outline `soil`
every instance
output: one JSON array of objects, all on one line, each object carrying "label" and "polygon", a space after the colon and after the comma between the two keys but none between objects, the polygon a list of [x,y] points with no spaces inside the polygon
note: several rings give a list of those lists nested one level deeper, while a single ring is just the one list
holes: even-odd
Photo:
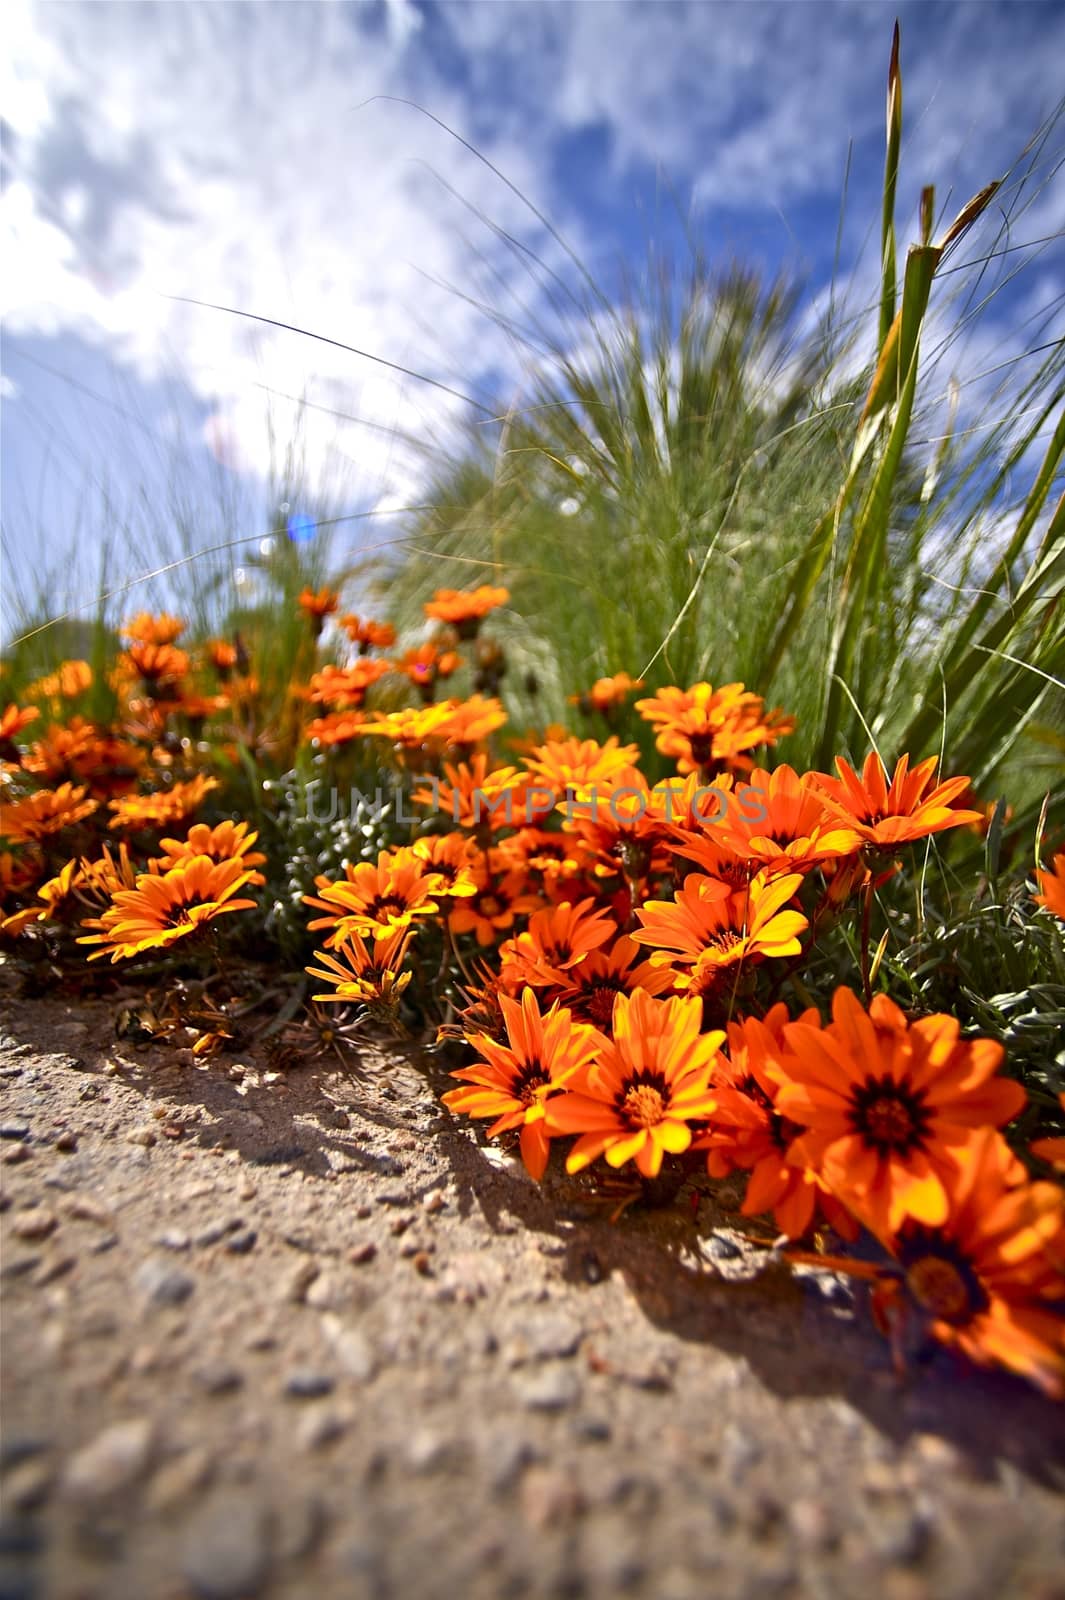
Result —
[{"label": "soil", "polygon": [[365,1600],[637,1596],[655,1600],[885,1596],[889,1600],[1065,1596],[1065,1412],[1007,1375],[979,1372],[940,1352],[899,1379],[869,1316],[865,1292],[824,1271],[789,1274],[733,1208],[739,1198],[689,1181],[654,1208],[641,1200],[610,1216],[635,1190],[570,1179],[554,1162],[543,1185],[439,1105],[444,1066],[410,1049],[365,1048],[356,1077],[327,1057],[281,1073],[255,1052],[202,1064],[164,1044],[139,1050],[116,1038],[114,1005],[17,998],[11,969],[1,970],[0,1149],[3,1317],[1,1600],[242,1600],[254,1596]]}]

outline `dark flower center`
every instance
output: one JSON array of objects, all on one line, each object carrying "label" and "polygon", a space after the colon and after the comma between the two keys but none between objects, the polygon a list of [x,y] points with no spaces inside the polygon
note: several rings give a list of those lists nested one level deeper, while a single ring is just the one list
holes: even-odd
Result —
[{"label": "dark flower center", "polygon": [[550,1086],[551,1079],[539,1061],[532,1061],[525,1064],[515,1081],[513,1091],[515,1096],[523,1105],[528,1106],[534,1102],[537,1097],[537,1090]]},{"label": "dark flower center", "polygon": [[618,1111],[633,1129],[654,1127],[663,1120],[669,1101],[668,1087],[664,1075],[651,1069],[643,1069],[626,1078],[616,1101]]},{"label": "dark flower center", "polygon": [[886,1073],[879,1078],[869,1077],[853,1094],[850,1115],[853,1129],[882,1156],[895,1152],[906,1154],[923,1145],[929,1132],[929,1119],[924,1095],[907,1083],[897,1081]]},{"label": "dark flower center", "polygon": [[903,1242],[901,1254],[907,1288],[919,1305],[933,1317],[956,1324],[966,1323],[987,1307],[988,1297],[971,1264],[952,1242],[927,1229],[920,1228],[910,1232]]}]

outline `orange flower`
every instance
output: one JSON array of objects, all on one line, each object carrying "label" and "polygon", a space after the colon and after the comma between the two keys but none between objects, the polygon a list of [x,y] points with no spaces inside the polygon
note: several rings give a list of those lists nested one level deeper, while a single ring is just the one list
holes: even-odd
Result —
[{"label": "orange flower", "polygon": [[93,724],[76,715],[66,726],[54,725],[48,728],[42,738],[36,741],[22,762],[24,770],[53,783],[60,781],[84,781],[94,792],[111,795],[133,786],[139,769],[144,766],[144,756],[137,746],[102,733]]},{"label": "orange flower", "polygon": [[461,658],[454,650],[442,650],[434,643],[428,642],[413,650],[407,651],[399,664],[400,668],[419,691],[425,704],[433,701],[437,681],[451,676],[461,665]]},{"label": "orange flower", "polygon": [[164,948],[197,931],[224,914],[255,907],[255,900],[234,898],[253,879],[238,858],[215,863],[205,856],[191,858],[163,874],[139,873],[134,889],[116,891],[111,907],[98,919],[88,919],[82,926],[100,929],[98,933],[80,938],[78,943],[105,947],[90,954],[89,961],[110,953],[112,963],[152,949]]},{"label": "orange flower", "polygon": [[460,638],[469,639],[475,636],[480,623],[488,612],[506,603],[510,595],[506,588],[483,585],[469,593],[446,588],[436,591],[431,602],[426,602],[423,607],[426,617],[456,626]]},{"label": "orange flower", "polygon": [[118,660],[119,670],[129,677],[141,679],[151,694],[159,699],[161,691],[173,692],[189,669],[189,659],[185,652],[170,644],[159,644],[147,642],[134,642]]},{"label": "orange flower", "polygon": [[498,699],[476,694],[465,700],[452,700],[447,703],[447,716],[437,727],[435,735],[460,753],[471,753],[474,747],[482,742],[506,723],[507,715]]},{"label": "orange flower", "polygon": [[628,995],[640,988],[657,997],[673,987],[673,973],[654,966],[649,960],[639,961],[640,947],[629,935],[621,934],[607,951],[605,946],[593,950],[578,964],[564,972],[565,984],[559,997],[561,1003],[605,1034],[611,1034],[614,1003],[619,992]]},{"label": "orange flower", "polygon": [[[1065,1169],[1065,1136],[1044,1138],[1032,1142],[1029,1148],[1033,1155],[1061,1169]],[[1064,1114],[1065,1112],[1065,1092],[1058,1097]]]},{"label": "orange flower", "polygon": [[611,736],[602,744],[594,740],[565,739],[560,741],[552,740],[536,748],[524,758],[525,767],[537,781],[560,797],[567,794],[583,799],[592,786],[621,780],[619,775],[638,761],[639,751],[635,744],[620,746],[617,737]]},{"label": "orange flower", "polygon": [[973,1135],[970,1151],[951,1187],[949,1210],[940,1223],[928,1226],[907,1219],[898,1237],[883,1240],[898,1259],[898,1291],[886,1303],[898,1312],[902,1295],[925,1322],[932,1336],[983,1366],[997,1363],[1026,1377],[1056,1399],[1065,1394],[1065,1193],[1056,1184],[1023,1181],[1023,1171],[1000,1136],[986,1127]]},{"label": "orange flower", "polygon": [[219,787],[219,779],[200,774],[187,782],[174,784],[168,789],[145,795],[128,795],[109,802],[114,815],[108,826],[112,829],[138,830],[159,828],[182,821],[200,806],[208,793]]},{"label": "orange flower", "polygon": [[801,874],[782,876],[768,881],[760,874],[746,890],[731,891],[726,884],[699,874],[689,874],[673,901],[649,901],[636,912],[642,926],[632,934],[638,943],[655,948],[650,960],[657,966],[673,965],[688,970],[677,972],[677,986],[695,994],[707,994],[738,965],[753,959],[777,958],[801,953],[799,935],[809,924],[799,911],[782,909],[802,884]]},{"label": "orange flower", "polygon": [[414,919],[432,915],[438,911],[437,902],[430,897],[434,887],[433,878],[426,870],[426,863],[409,848],[401,848],[393,851],[381,850],[376,864],[362,862],[346,866],[346,879],[335,882],[317,879],[318,896],[304,896],[305,903],[329,913],[308,923],[310,931],[328,927],[333,930],[326,942],[328,948],[335,948],[354,934],[381,940],[412,926]]},{"label": "orange flower", "polygon": [[316,593],[306,586],[297,597],[297,604],[311,622],[316,635],[320,633],[326,617],[337,612],[339,605],[339,595],[331,590],[325,585]]},{"label": "orange flower", "polygon": [[450,707],[445,704],[405,709],[375,716],[374,721],[367,721],[360,731],[362,735],[385,737],[400,751],[410,755],[418,752],[438,750],[443,742],[442,734],[451,714]]},{"label": "orange flower", "polygon": [[1065,921],[1065,851],[1054,856],[1051,870],[1038,871],[1037,877],[1041,893],[1035,896],[1036,903]]},{"label": "orange flower", "polygon": [[[781,1115],[775,1104],[781,1081],[787,1076],[780,1064],[787,1056],[782,1032],[789,1019],[786,1006],[779,1002],[760,1020],[752,1017],[728,1024],[727,1057],[719,1056],[713,1079],[717,1105],[711,1129],[695,1141],[695,1149],[706,1149],[708,1175],[721,1179],[737,1168],[751,1172],[741,1213],[749,1217],[772,1211],[778,1227],[791,1238],[799,1238],[809,1229],[819,1205],[833,1227],[847,1238],[856,1237],[858,1230],[850,1216],[809,1169],[796,1167],[787,1160],[791,1144],[804,1130]],[[812,1010],[802,1020],[819,1020]]]},{"label": "orange flower", "polygon": [[[206,856],[215,862],[239,858],[245,868],[257,867],[266,861],[265,855],[251,849],[259,834],[249,830],[249,824],[226,820],[212,827],[204,823],[196,823],[189,830],[186,839],[163,838],[160,842],[161,857],[151,862],[151,869],[165,872],[195,856]],[[258,885],[265,884],[265,877],[257,871],[249,874],[249,882]]]},{"label": "orange flower", "polygon": [[388,649],[395,641],[396,635],[393,627],[389,624],[360,618],[356,615],[350,614],[340,618],[340,624],[352,642],[359,645],[361,653],[365,654],[371,648]]},{"label": "orange flower", "polygon": [[721,847],[756,870],[763,866],[771,872],[804,873],[826,861],[833,861],[858,849],[861,841],[853,829],[841,828],[828,811],[824,799],[806,777],[801,777],[789,766],[783,765],[770,772],[756,767],[745,781],[723,797],[724,813],[720,820],[708,824],[706,836],[677,844],[679,853],[699,863],[710,873],[714,850]]},{"label": "orange flower", "polygon": [[607,717],[622,704],[629,694],[643,687],[643,681],[632,679],[627,673],[621,672],[612,676],[599,678],[585,693],[569,697],[569,703],[576,705],[587,714],[595,710]]},{"label": "orange flower", "polygon": [[527,780],[513,767],[491,768],[489,757],[483,753],[473,754],[468,763],[444,764],[445,781],[434,783],[430,788],[416,790],[411,797],[416,805],[434,805],[458,826],[469,830],[484,829],[496,830],[517,825],[526,819]]},{"label": "orange flower", "polygon": [[410,982],[412,973],[401,971],[408,949],[411,936],[409,928],[371,941],[369,945],[357,934],[351,933],[333,951],[318,951],[313,958],[322,965],[305,967],[307,972],[331,985],[333,992],[313,996],[316,1002],[347,1004],[356,1003],[366,1007],[375,1021],[395,1021],[401,995]]},{"label": "orange flower", "polygon": [[326,716],[314,719],[306,728],[304,738],[325,747],[341,745],[357,738],[364,730],[367,714],[360,709],[332,712]]},{"label": "orange flower", "polygon": [[108,845],[102,845],[102,857],[93,860],[83,857],[81,861],[81,875],[77,885],[81,898],[89,904],[105,905],[119,890],[129,890],[135,888],[138,872],[133,864],[127,844],[123,841],[119,846],[118,860],[113,859]]},{"label": "orange flower", "polygon": [[605,783],[599,783],[580,801],[563,801],[558,808],[570,817],[565,826],[567,832],[576,834],[596,856],[603,871],[623,875],[631,880],[642,881],[655,866],[665,870],[669,863],[659,847],[664,831],[661,819],[652,803],[652,792],[643,774],[634,766],[620,770]]},{"label": "orange flower", "polygon": [[793,1059],[787,1063],[789,1078],[775,1098],[778,1111],[809,1129],[792,1147],[791,1160],[812,1169],[847,1207],[881,1237],[895,1233],[907,1217],[935,1227],[944,1223],[973,1128],[1007,1123],[1026,1103],[1022,1087],[995,1074],[1004,1054],[1001,1045],[989,1039],[961,1040],[958,1020],[938,1013],[909,1024],[903,1012],[883,994],[875,996],[867,1013],[851,991],[839,987],[833,999],[833,1021],[823,1029],[806,1021],[789,1024],[783,1032]]},{"label": "orange flower", "polygon": [[538,896],[527,892],[525,874],[519,871],[507,870],[507,864],[498,851],[491,850],[483,854],[474,869],[476,892],[474,896],[463,899],[455,908],[450,918],[450,927],[455,934],[474,933],[480,946],[485,948],[494,943],[498,933],[513,927],[515,917],[537,910],[540,903]]},{"label": "orange flower", "polygon": [[88,662],[81,660],[63,661],[57,670],[29,686],[26,693],[34,698],[55,699],[59,698],[74,699],[92,684],[93,678],[92,670]]},{"label": "orange flower", "polygon": [[967,776],[950,779],[931,788],[938,758],[926,758],[909,771],[909,756],[901,756],[889,785],[879,756],[873,751],[866,758],[860,778],[842,757],[835,758],[839,779],[813,772],[808,777],[823,791],[829,811],[870,846],[887,850],[949,828],[980,820],[980,813],[953,808],[951,802],[970,784]]},{"label": "orange flower", "polygon": [[16,704],[10,702],[0,717],[0,760],[18,762],[19,752],[13,741],[28,725],[40,715],[39,710],[32,706],[20,709]]},{"label": "orange flower", "polygon": [[587,857],[587,847],[581,840],[566,832],[556,832],[533,826],[519,828],[515,834],[500,842],[497,849],[513,869],[533,874],[544,884],[550,886],[563,879],[571,878],[591,865]]},{"label": "orange flower", "polygon": [[123,637],[132,642],[151,645],[173,645],[185,630],[185,622],[173,615],[163,613],[156,615],[146,612],[142,612],[134,617],[122,630]]},{"label": "orange flower", "polygon": [[605,1042],[593,1028],[574,1022],[570,1012],[555,1005],[542,1017],[534,991],[526,987],[520,1003],[505,996],[498,997],[506,1028],[507,1044],[499,1043],[483,1033],[467,1033],[467,1040],[484,1059],[482,1063],[451,1073],[469,1085],[443,1094],[443,1103],[456,1113],[496,1119],[488,1130],[489,1138],[520,1127],[520,1149],[525,1166],[534,1179],[541,1180],[549,1157],[549,1138],[544,1111],[567,1084],[586,1069]]},{"label": "orange flower", "polygon": [[701,1034],[702,1004],[696,999],[676,997],[658,1001],[641,988],[629,995],[620,993],[615,1000],[612,1041],[604,1041],[598,1060],[564,1094],[546,1105],[548,1134],[581,1134],[567,1160],[567,1171],[575,1174],[603,1154],[611,1167],[620,1167],[632,1158],[645,1178],[657,1177],[665,1153],[680,1154],[692,1143],[691,1123],[704,1121],[716,1110],[711,1075],[723,1032]]},{"label": "orange flower", "polygon": [[207,643],[206,650],[207,656],[218,675],[223,681],[227,679],[229,675],[238,662],[239,653],[236,645],[224,640],[214,640]]},{"label": "orange flower", "polygon": [[[451,834],[426,836],[416,840],[412,847],[413,853],[424,863],[427,876],[431,881],[430,893],[438,897],[466,898],[478,892],[475,871],[478,853],[474,844],[460,833]],[[446,916],[448,907],[442,909]]]},{"label": "orange flower", "polygon": [[97,810],[97,801],[85,798],[86,788],[64,783],[54,790],[42,789],[29,796],[0,808],[0,836],[14,842],[40,842],[84,819]]},{"label": "orange flower", "polygon": [[614,922],[605,912],[596,909],[593,899],[587,897],[578,904],[564,903],[538,911],[531,918],[527,930],[506,942],[500,949],[502,975],[508,987],[517,988],[527,984],[537,987],[557,986],[566,983],[572,969],[578,966],[590,953],[609,941],[618,931]]},{"label": "orange flower", "polygon": [[392,670],[390,662],[375,659],[362,658],[345,668],[330,664],[313,674],[308,685],[307,696],[312,701],[344,709],[362,706],[367,690],[382,677]]},{"label": "orange flower", "polygon": [[766,714],[762,697],[745,690],[743,683],[730,683],[716,690],[704,680],[685,691],[673,686],[661,689],[653,696],[636,702],[636,710],[657,729],[656,746],[660,752],[676,761],[681,774],[698,770],[704,773],[750,770],[751,761],[747,752],[760,745],[771,745],[794,728],[794,720],[777,709]]}]

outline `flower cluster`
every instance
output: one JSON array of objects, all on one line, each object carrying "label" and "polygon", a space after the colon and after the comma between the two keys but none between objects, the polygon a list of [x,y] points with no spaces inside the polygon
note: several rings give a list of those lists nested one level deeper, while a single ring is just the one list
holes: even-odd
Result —
[{"label": "flower cluster", "polygon": [[[943,777],[936,757],[834,761],[834,771],[803,771],[775,758],[795,720],[740,683],[647,686],[624,673],[601,677],[570,699],[585,722],[578,732],[551,725],[507,740],[506,652],[485,621],[510,599],[504,587],[438,591],[424,606],[427,627],[405,639],[390,622],[342,611],[339,591],[309,584],[291,601],[295,665],[271,700],[264,688],[269,640],[189,639],[181,618],[143,613],[126,624],[103,684],[83,662],[62,662],[0,718],[0,936],[19,949],[111,966],[137,960],[175,976],[147,1032],[161,1038],[185,1015],[200,1056],[226,1048],[234,1030],[226,1006],[181,1000],[189,968],[218,975],[262,952],[285,846],[269,796],[277,774],[387,775],[403,803],[385,840],[348,834],[345,854],[325,848],[298,888],[302,964],[314,982],[302,1022],[287,1012],[275,1031],[299,1053],[340,1055],[365,1027],[432,1036],[461,1055],[444,1101],[451,1112],[487,1123],[487,1137],[513,1141],[530,1175],[542,1180],[552,1159],[570,1175],[628,1169],[636,1191],[668,1167],[701,1184],[725,1179],[741,1210],[795,1261],[823,1261],[872,1281],[875,1316],[899,1347],[910,1323],[978,1362],[1001,1362],[1057,1395],[1065,1390],[1065,1194],[1057,1180],[1065,1139],[1030,1137],[1037,1118],[998,1041],[964,1032],[955,1016],[902,1007],[887,991],[878,892],[910,871],[915,846],[988,825],[966,777]],[[1065,921],[1065,852],[1051,856],[1030,893],[1050,931]],[[90,717],[90,693],[102,687],[118,708],[109,722]]]}]

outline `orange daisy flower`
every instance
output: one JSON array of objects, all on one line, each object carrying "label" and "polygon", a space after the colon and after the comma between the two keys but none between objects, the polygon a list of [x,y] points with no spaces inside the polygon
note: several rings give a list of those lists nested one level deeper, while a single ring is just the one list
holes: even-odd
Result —
[{"label": "orange daisy flower", "polygon": [[1000,1044],[988,1039],[962,1040],[957,1020],[941,1013],[909,1023],[900,1009],[883,994],[875,996],[867,1013],[854,993],[842,987],[834,993],[832,1023],[822,1028],[804,1020],[785,1027],[789,1078],[775,1098],[778,1111],[809,1130],[792,1147],[791,1160],[811,1168],[852,1212],[882,1237],[895,1233],[907,1217],[934,1227],[943,1224],[974,1128],[1004,1125],[1023,1108],[1026,1096],[1019,1084],[995,1075],[1004,1053]]},{"label": "orange daisy flower", "polygon": [[491,850],[482,854],[474,869],[476,892],[473,896],[463,899],[455,908],[449,920],[454,934],[474,933],[479,946],[486,948],[494,943],[499,933],[512,928],[516,917],[538,910],[540,898],[527,890],[525,873],[508,868],[508,864],[498,851]]},{"label": "orange daisy flower", "polygon": [[313,674],[308,684],[307,695],[309,700],[343,709],[362,706],[368,689],[392,670],[391,663],[378,659],[360,658],[347,668],[330,664]]},{"label": "orange daisy flower", "polygon": [[713,871],[705,856],[720,846],[755,869],[764,868],[769,872],[803,872],[858,850],[862,841],[853,829],[842,828],[828,811],[824,799],[807,778],[799,776],[791,766],[783,765],[771,772],[755,767],[745,781],[723,797],[724,816],[707,826],[707,835],[677,845],[678,852]]},{"label": "orange daisy flower", "polygon": [[224,640],[210,640],[205,648],[208,659],[220,678],[225,681],[237,665],[239,654],[236,645]]},{"label": "orange daisy flower", "polygon": [[467,1033],[467,1040],[483,1058],[483,1062],[451,1073],[466,1084],[441,1096],[450,1110],[470,1116],[495,1118],[487,1137],[519,1128],[522,1160],[533,1179],[541,1180],[549,1157],[549,1136],[544,1112],[564,1087],[587,1068],[605,1042],[593,1028],[574,1021],[570,1012],[556,1004],[543,1016],[532,988],[525,988],[520,1003],[505,996],[498,997],[506,1029],[506,1045],[482,1033]]},{"label": "orange daisy flower", "polygon": [[664,831],[661,819],[652,803],[652,791],[644,775],[634,766],[621,770],[605,784],[597,784],[581,803],[562,801],[559,808],[564,814],[573,813],[565,825],[566,831],[582,839],[597,858],[602,869],[640,881],[655,867],[665,869],[668,863],[659,847]]},{"label": "orange daisy flower", "polygon": [[696,771],[704,773],[750,770],[749,751],[757,746],[775,744],[780,737],[794,729],[794,720],[778,709],[766,714],[762,697],[745,690],[743,683],[727,684],[716,690],[704,680],[684,691],[674,686],[661,689],[653,696],[636,702],[636,709],[657,731],[656,746],[662,754],[676,761],[681,774]]},{"label": "orange daisy flower", "polygon": [[307,972],[331,985],[333,992],[312,996],[316,1002],[345,1004],[356,1003],[367,1007],[372,1018],[377,1021],[394,1020],[402,993],[411,980],[411,972],[401,972],[412,935],[409,928],[366,943],[358,934],[350,934],[332,951],[317,951],[313,959],[322,965],[305,967]]},{"label": "orange daisy flower", "polygon": [[26,726],[40,715],[38,708],[31,706],[20,709],[15,703],[10,703],[0,716],[0,760],[19,762],[19,752],[14,742],[17,736],[24,730]]},{"label": "orange daisy flower", "polygon": [[576,904],[565,902],[536,912],[531,918],[527,930],[504,943],[500,950],[502,976],[507,986],[515,989],[527,984],[537,988],[566,984],[571,970],[585,960],[590,953],[609,941],[618,931],[613,919],[605,912],[596,909],[593,899],[587,898]]},{"label": "orange daisy flower", "polygon": [[109,824],[110,829],[138,830],[164,827],[184,820],[202,804],[207,794],[219,787],[219,779],[200,774],[187,782],[174,784],[168,789],[151,794],[123,796],[110,802],[110,810],[115,814]]},{"label": "orange daisy flower", "polygon": [[391,850],[381,850],[376,865],[368,862],[347,865],[345,879],[334,882],[317,880],[318,896],[304,896],[305,903],[328,913],[307,924],[311,931],[329,927],[333,930],[326,942],[328,948],[335,948],[354,934],[381,940],[411,927],[415,919],[433,915],[440,908],[431,895],[435,885],[424,860],[407,847]]},{"label": "orange daisy flower", "polygon": [[122,630],[123,637],[130,642],[153,645],[173,645],[185,630],[185,622],[174,615],[164,613],[156,615],[146,612],[142,612],[134,617]]},{"label": "orange daisy flower", "polygon": [[184,862],[163,874],[139,873],[134,889],[116,891],[112,904],[100,918],[84,921],[83,926],[101,930],[78,940],[80,944],[104,946],[88,956],[90,961],[110,954],[112,963],[147,951],[166,947],[196,932],[222,915],[255,907],[255,900],[235,898],[253,879],[238,858],[215,863],[203,855]]},{"label": "orange daisy flower", "polygon": [[1057,1184],[1024,1181],[1023,1170],[996,1131],[984,1128],[973,1135],[969,1156],[953,1182],[948,1213],[940,1224],[925,1226],[907,1219],[899,1236],[883,1239],[898,1260],[896,1291],[880,1297],[889,1319],[910,1307],[918,1313],[935,1339],[960,1351],[980,1366],[999,1364],[1028,1378],[1055,1399],[1065,1395],[1065,1195]]},{"label": "orange daisy flower", "polygon": [[445,763],[443,769],[445,779],[426,789],[416,790],[411,797],[415,804],[435,806],[457,826],[472,831],[479,829],[495,830],[520,824],[527,815],[527,780],[513,767],[491,768],[489,757],[482,752],[471,756],[469,761],[457,764]]},{"label": "orange daisy flower", "polygon": [[938,762],[936,757],[926,758],[910,770],[908,754],[901,756],[889,784],[881,758],[873,751],[866,758],[860,778],[842,757],[835,758],[839,779],[812,772],[808,777],[824,794],[829,811],[869,846],[889,850],[943,830],[980,820],[979,812],[956,809],[951,803],[969,784],[968,777],[957,777],[931,787]]},{"label": "orange daisy flower", "polygon": [[139,678],[154,697],[160,699],[162,692],[173,692],[189,670],[189,658],[185,652],[172,645],[134,642],[118,659],[119,670],[131,678]]},{"label": "orange daisy flower", "polygon": [[359,709],[334,712],[311,721],[304,733],[306,740],[324,747],[337,746],[351,741],[361,735],[365,727],[367,714]]},{"label": "orange daisy flower", "polygon": [[135,888],[139,869],[134,866],[127,844],[120,842],[117,862],[111,854],[109,846],[103,844],[101,857],[93,860],[83,857],[81,861],[81,874],[77,884],[79,895],[87,904],[105,905],[119,890],[130,890]]},{"label": "orange daisy flower", "polygon": [[644,686],[642,680],[632,679],[627,673],[621,672],[595,681],[591,688],[579,695],[569,697],[569,703],[576,705],[586,714],[596,712],[609,717],[625,700],[632,693]]},{"label": "orange daisy flower", "polygon": [[[160,842],[161,856],[151,862],[151,869],[165,872],[195,856],[206,856],[215,862],[231,859],[240,859],[245,868],[257,867],[266,861],[265,854],[251,850],[258,837],[258,832],[250,831],[248,823],[226,820],[212,827],[204,823],[193,824],[184,840],[163,837]],[[259,886],[265,884],[265,877],[259,872],[251,872],[248,881]]]},{"label": "orange daisy flower", "polygon": [[64,783],[54,789],[42,789],[18,801],[0,807],[0,836],[14,842],[41,842],[82,820],[96,811],[98,802],[85,798],[86,788]]},{"label": "orange daisy flower", "polygon": [[417,753],[438,751],[444,742],[443,733],[451,715],[451,708],[446,704],[403,709],[385,714],[377,714],[372,721],[367,721],[360,730],[361,735],[384,737],[403,755],[411,756]]},{"label": "orange daisy flower", "polygon": [[63,661],[55,672],[44,677],[28,687],[26,692],[31,698],[60,699],[73,699],[90,687],[93,680],[93,673],[89,663],[83,660]]},{"label": "orange daisy flower", "polygon": [[604,945],[593,950],[578,964],[567,969],[564,974],[565,984],[559,996],[560,1003],[570,1008],[576,1016],[587,1021],[607,1035],[611,1034],[614,1004],[618,993],[630,995],[637,989],[642,989],[655,996],[660,996],[673,987],[673,973],[655,966],[648,960],[639,960],[641,948],[629,935],[621,934],[608,949]]},{"label": "orange daisy flower", "polygon": [[462,639],[470,639],[475,636],[482,620],[490,611],[506,603],[510,593],[506,588],[483,585],[470,592],[444,588],[436,591],[431,601],[425,603],[423,608],[427,618],[453,625]]},{"label": "orange daisy flower", "polygon": [[472,753],[475,746],[483,742],[506,723],[507,715],[499,700],[476,694],[463,701],[455,700],[447,703],[448,717],[438,725],[437,736],[458,753]]},{"label": "orange daisy flower", "polygon": [[620,774],[632,767],[639,757],[638,747],[633,744],[622,746],[614,735],[601,744],[592,739],[581,741],[574,737],[559,741],[551,740],[535,749],[524,758],[524,765],[537,782],[561,797],[568,794],[576,798],[584,798],[591,787],[620,780]]},{"label": "orange daisy flower", "polygon": [[372,648],[388,649],[395,642],[396,636],[395,629],[389,624],[360,618],[356,615],[350,614],[340,618],[340,624],[352,642],[359,646],[361,654],[365,654]]},{"label": "orange daisy flower", "polygon": [[748,961],[792,956],[801,953],[800,935],[809,924],[799,911],[784,908],[803,882],[799,873],[768,880],[760,874],[746,890],[732,891],[728,885],[700,874],[689,874],[673,901],[650,901],[636,911],[641,925],[632,935],[637,942],[655,949],[650,959],[657,966],[677,966],[676,986],[695,995],[710,993],[734,968]]},{"label": "orange daisy flower", "polygon": [[[750,1171],[742,1214],[750,1217],[771,1211],[780,1230],[791,1238],[800,1238],[810,1227],[819,1208],[839,1234],[853,1239],[859,1230],[851,1217],[811,1170],[789,1164],[788,1155],[792,1142],[804,1132],[803,1127],[788,1120],[776,1109],[777,1092],[786,1074],[780,1065],[787,1053],[782,1030],[789,1020],[786,1006],[779,1002],[760,1020],[753,1017],[727,1024],[727,1055],[719,1056],[713,1080],[718,1103],[711,1128],[696,1140],[694,1148],[707,1150],[707,1171],[712,1178],[724,1178],[737,1169]],[[819,1021],[816,1011],[809,1011],[800,1020]]]},{"label": "orange daisy flower", "polygon": [[548,1134],[580,1134],[566,1161],[567,1171],[575,1174],[602,1155],[613,1168],[633,1159],[644,1178],[657,1178],[665,1153],[680,1154],[692,1144],[692,1124],[704,1121],[714,1113],[716,1102],[711,1085],[712,1070],[724,1033],[701,1033],[702,1007],[697,999],[674,997],[659,1001],[641,988],[619,996],[615,1000],[612,1040],[604,1041],[597,1061],[563,1095],[547,1103],[546,1112]]},{"label": "orange daisy flower", "polygon": [[1040,892],[1035,898],[1036,903],[1065,921],[1065,851],[1054,856],[1051,870],[1038,871],[1037,876]]},{"label": "orange daisy flower", "polygon": [[[534,875],[541,883],[549,886],[562,879],[568,879],[592,866],[586,845],[573,834],[527,825],[500,842],[497,848],[513,869]],[[530,802],[536,797],[530,794]]]},{"label": "orange daisy flower", "polygon": [[145,759],[143,752],[133,744],[100,732],[95,725],[76,715],[66,726],[52,725],[24,757],[22,763],[24,770],[53,783],[61,780],[86,782],[94,793],[112,795],[133,785]]},{"label": "orange daisy flower", "polygon": [[[431,893],[439,897],[464,898],[477,894],[475,868],[479,854],[473,842],[459,833],[421,837],[411,847],[413,852],[425,865],[426,874],[431,881]],[[446,915],[448,909],[445,905],[442,912]]]},{"label": "orange daisy flower", "polygon": [[339,607],[339,595],[324,585],[317,593],[305,586],[297,598],[297,604],[311,623],[315,638],[321,633],[326,617],[336,613]]},{"label": "orange daisy flower", "polygon": [[453,650],[441,650],[435,643],[429,642],[405,653],[399,664],[400,669],[418,690],[425,704],[433,703],[437,681],[451,676],[462,665],[460,656]]}]

